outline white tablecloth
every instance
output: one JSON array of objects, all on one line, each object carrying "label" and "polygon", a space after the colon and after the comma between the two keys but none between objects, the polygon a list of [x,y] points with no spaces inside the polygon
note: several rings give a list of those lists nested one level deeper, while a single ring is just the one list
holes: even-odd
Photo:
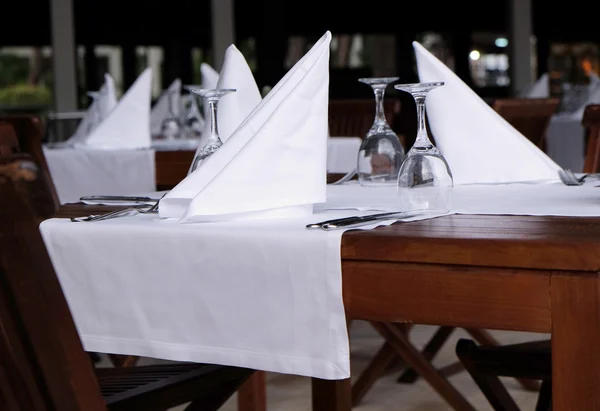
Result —
[{"label": "white tablecloth", "polygon": [[357,168],[357,158],[362,139],[357,137],[330,137],[328,140],[327,167],[328,173],[347,173]]},{"label": "white tablecloth", "polygon": [[575,172],[583,172],[585,152],[585,143],[584,128],[581,123],[581,119],[574,118],[570,115],[556,115],[552,117],[547,130],[546,139],[547,146],[546,151],[549,156],[562,168],[569,169]]},{"label": "white tablecloth", "polygon": [[[362,188],[357,183],[339,186],[329,186],[327,204],[316,207],[316,214],[308,218],[288,220],[256,220],[248,222],[180,224],[173,220],[161,220],[150,214],[92,223],[75,223],[62,219],[46,220],[40,228],[85,347],[91,351],[137,355],[175,360],[215,363],[331,379],[347,378],[350,374],[348,340],[342,300],[340,250],[342,231],[311,231],[304,228],[305,224],[359,213],[354,210],[322,211],[331,208],[394,210],[398,205],[395,188]],[[537,185],[456,186],[454,213],[477,214],[515,214],[600,216],[600,189],[593,186],[569,187],[557,184]]]},{"label": "white tablecloth", "polygon": [[77,202],[81,196],[96,195],[123,195],[138,192],[147,192],[156,190],[155,175],[155,162],[153,150],[135,150],[129,149],[107,150],[60,148],[44,148],[44,153],[49,167],[50,173],[58,194],[61,203]]},{"label": "white tablecloth", "polygon": [[[356,165],[358,152],[362,139],[355,137],[330,137],[328,140],[327,167],[329,173],[346,173],[355,169]],[[154,140],[151,147],[157,151],[197,150],[199,139],[181,139],[177,140]]]}]

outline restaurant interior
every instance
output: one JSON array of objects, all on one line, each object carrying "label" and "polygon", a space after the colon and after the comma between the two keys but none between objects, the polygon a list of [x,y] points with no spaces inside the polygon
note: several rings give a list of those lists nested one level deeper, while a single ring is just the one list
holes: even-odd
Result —
[{"label": "restaurant interior", "polygon": [[0,27],[0,411],[442,411],[600,411],[600,189],[600,77],[600,32],[586,0],[554,5],[540,0],[351,3],[338,0],[185,0],[130,2],[111,0],[5,0]]}]

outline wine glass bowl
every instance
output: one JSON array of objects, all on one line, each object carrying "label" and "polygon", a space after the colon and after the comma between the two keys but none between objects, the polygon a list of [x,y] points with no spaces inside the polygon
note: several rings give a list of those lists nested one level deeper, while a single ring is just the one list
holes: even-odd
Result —
[{"label": "wine glass bowl", "polygon": [[426,125],[425,101],[428,93],[433,90],[445,84],[441,82],[429,83],[402,84],[393,86],[397,89],[410,93],[416,101],[418,127],[417,136],[414,144],[408,152],[400,168],[397,180],[397,185],[401,206],[404,211],[418,211],[436,213],[447,213],[452,209],[453,187],[453,180],[450,167],[440,151],[430,140]]},{"label": "wine glass bowl", "polygon": [[373,186],[392,185],[396,184],[397,177],[405,152],[399,139],[387,122],[384,110],[384,98],[385,90],[390,83],[397,81],[399,77],[382,77],[378,78],[360,78],[359,81],[370,86],[374,91],[376,110],[373,124],[366,135],[359,149],[357,164],[357,170],[359,183],[364,186]]}]

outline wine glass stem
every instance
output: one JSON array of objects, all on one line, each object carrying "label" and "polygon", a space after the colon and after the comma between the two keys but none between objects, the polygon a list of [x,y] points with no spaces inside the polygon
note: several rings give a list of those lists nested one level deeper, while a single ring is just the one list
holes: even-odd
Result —
[{"label": "wine glass stem", "polygon": [[208,141],[210,143],[216,142],[220,140],[218,132],[217,115],[218,99],[214,99],[210,98],[208,101],[210,116],[210,135]]},{"label": "wine glass stem", "polygon": [[426,126],[425,105],[425,100],[426,96],[422,94],[414,95],[417,111],[418,127],[416,139],[415,146],[420,147],[431,147],[432,145],[429,139]]},{"label": "wine glass stem", "polygon": [[384,103],[385,87],[375,86],[374,91],[376,106],[376,111],[375,116],[374,125],[379,126],[385,125],[386,121],[384,109]]}]

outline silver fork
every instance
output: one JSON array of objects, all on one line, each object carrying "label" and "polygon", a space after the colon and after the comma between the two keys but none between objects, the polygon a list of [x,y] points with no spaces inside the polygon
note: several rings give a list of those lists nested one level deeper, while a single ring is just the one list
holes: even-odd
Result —
[{"label": "silver fork", "polygon": [[562,169],[558,171],[559,177],[564,184],[571,186],[579,186],[584,184],[585,180],[589,177],[599,177],[600,175],[596,173],[592,174],[585,174],[581,177],[577,177],[570,169]]},{"label": "silver fork", "polygon": [[118,210],[104,214],[100,215],[92,215],[84,217],[71,218],[70,220],[73,222],[87,222],[100,221],[114,218],[134,215],[139,214],[154,214],[158,213],[158,208],[160,200],[168,193],[165,193],[153,206],[147,209],[143,207],[131,207],[124,209]]}]

